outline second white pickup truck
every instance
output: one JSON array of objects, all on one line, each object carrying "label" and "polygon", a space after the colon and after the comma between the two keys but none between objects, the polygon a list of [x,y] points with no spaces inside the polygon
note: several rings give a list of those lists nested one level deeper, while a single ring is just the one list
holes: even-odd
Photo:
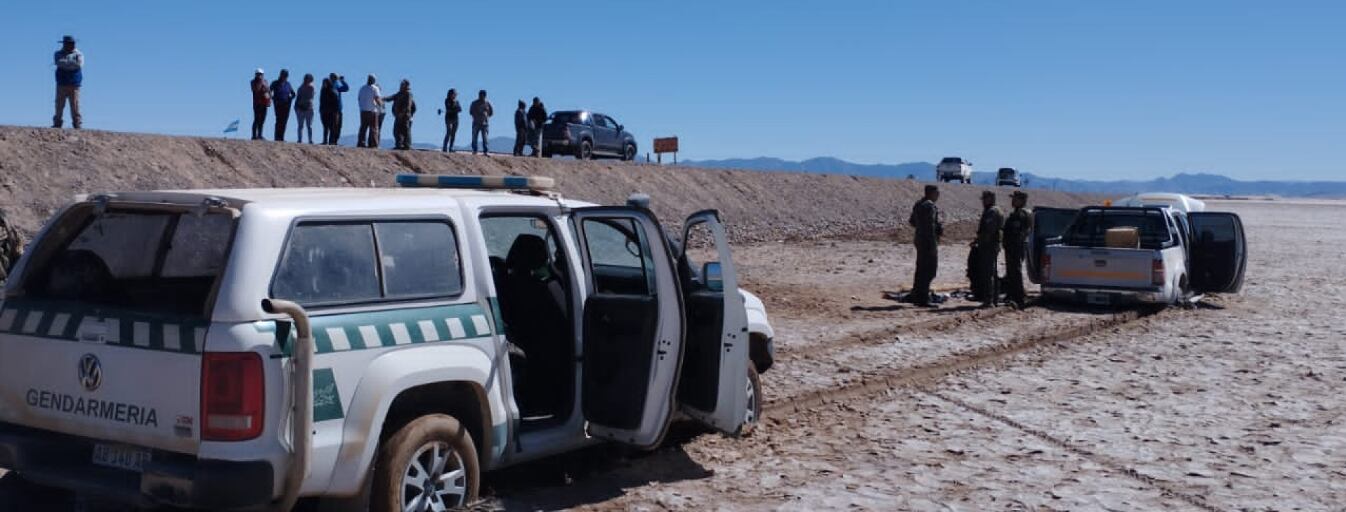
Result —
[{"label": "second white pickup truck", "polygon": [[1079,210],[1050,208],[1039,208],[1034,211],[1034,232],[1029,241],[1030,280],[1041,285],[1044,298],[1106,305],[1126,303],[1174,304],[1193,299],[1203,293],[1236,293],[1241,289],[1246,263],[1246,241],[1240,218],[1236,214],[1223,212],[1189,212],[1167,205],[1135,207],[1090,207]]}]

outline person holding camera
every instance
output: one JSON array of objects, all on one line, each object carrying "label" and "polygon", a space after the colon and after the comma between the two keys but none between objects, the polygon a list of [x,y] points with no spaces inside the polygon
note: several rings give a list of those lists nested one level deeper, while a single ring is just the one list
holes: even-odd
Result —
[{"label": "person holding camera", "polygon": [[82,68],[84,64],[83,54],[76,48],[76,40],[71,36],[67,35],[62,38],[62,48],[54,53],[56,90],[55,113],[53,120],[53,128],[61,128],[63,124],[63,113],[65,103],[69,103],[73,128],[79,130],[82,126],[82,117],[80,111],[80,90],[82,83]]}]

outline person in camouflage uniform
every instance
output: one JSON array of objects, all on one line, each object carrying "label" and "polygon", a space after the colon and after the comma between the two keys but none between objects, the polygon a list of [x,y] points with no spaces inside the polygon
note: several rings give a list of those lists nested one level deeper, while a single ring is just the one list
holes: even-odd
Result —
[{"label": "person in camouflage uniform", "polygon": [[943,234],[936,202],[941,194],[935,185],[927,185],[924,190],[924,197],[914,205],[908,221],[915,230],[914,243],[917,254],[915,274],[912,289],[908,295],[909,301],[919,305],[930,306],[930,286],[937,273],[938,263],[938,239]]},{"label": "person in camouflage uniform", "polygon": [[979,223],[976,239],[971,245],[976,253],[973,270],[975,295],[984,307],[992,307],[998,303],[998,293],[996,288],[997,266],[1001,241],[1001,232],[1004,222],[1004,216],[995,205],[996,199],[994,192],[988,190],[983,192],[981,199],[984,208]]},{"label": "person in camouflage uniform", "polygon": [[1022,191],[1015,191],[1011,196],[1012,210],[1004,223],[1002,244],[1005,254],[1006,271],[1004,285],[1007,300],[1016,307],[1024,307],[1026,300],[1026,293],[1024,288],[1022,268],[1024,263],[1027,245],[1027,239],[1032,227],[1033,221],[1032,213],[1026,208],[1027,194]]}]

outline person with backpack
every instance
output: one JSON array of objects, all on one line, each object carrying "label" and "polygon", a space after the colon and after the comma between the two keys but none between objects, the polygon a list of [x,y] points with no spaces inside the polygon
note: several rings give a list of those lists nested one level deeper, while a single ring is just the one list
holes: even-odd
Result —
[{"label": "person with backpack", "polygon": [[314,114],[314,99],[316,92],[314,84],[314,76],[310,74],[305,74],[301,85],[297,92],[294,109],[297,119],[297,142],[302,143],[305,129],[307,128],[309,144],[313,144],[313,131],[312,126]]},{"label": "person with backpack", "polygon": [[261,68],[257,68],[254,74],[254,78],[250,84],[252,95],[252,102],[254,117],[251,127],[251,140],[264,140],[263,131],[268,109],[271,103],[270,91],[264,77],[264,70]]},{"label": "person with backpack", "polygon": [[72,125],[75,130],[82,129],[82,118],[80,110],[80,89],[82,85],[82,68],[84,64],[83,54],[76,47],[76,40],[71,36],[67,35],[62,38],[62,48],[54,53],[56,90],[55,111],[52,128],[61,128],[63,124],[64,107],[67,102],[70,106]]},{"label": "person with backpack", "polygon": [[295,94],[294,90],[288,81],[289,74],[287,69],[282,69],[277,79],[270,84],[270,92],[276,116],[274,134],[274,141],[283,142],[285,138],[285,133]]}]

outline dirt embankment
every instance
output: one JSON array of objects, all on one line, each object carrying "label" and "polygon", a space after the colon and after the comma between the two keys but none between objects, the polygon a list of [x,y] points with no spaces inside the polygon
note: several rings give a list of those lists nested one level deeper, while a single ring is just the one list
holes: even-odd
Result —
[{"label": "dirt embankment", "polygon": [[[560,191],[567,196],[606,204],[621,203],[633,192],[650,193],[654,210],[667,221],[679,220],[696,209],[718,208],[729,222],[731,235],[736,241],[751,241],[863,236],[902,239],[910,236],[906,220],[910,208],[920,195],[923,182],[797,173],[716,170],[607,161],[587,162],[453,154],[425,151],[393,151],[221,139],[0,126],[0,212],[23,231],[31,234],[55,209],[78,193],[126,190],[203,188],[320,186],[393,187],[395,174],[410,172],[450,174],[541,175],[556,177]],[[967,237],[980,209],[978,198],[985,186],[944,185],[941,206],[952,238]],[[1033,190],[1032,204],[1063,206],[1098,202],[1095,196]]]}]

